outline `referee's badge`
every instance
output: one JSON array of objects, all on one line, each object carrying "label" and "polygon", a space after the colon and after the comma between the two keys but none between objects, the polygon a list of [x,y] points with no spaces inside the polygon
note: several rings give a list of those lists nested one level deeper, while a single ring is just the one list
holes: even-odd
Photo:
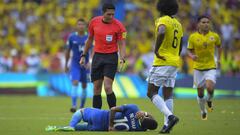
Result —
[{"label": "referee's badge", "polygon": [[106,35],[106,41],[111,42],[113,39],[113,35]]}]

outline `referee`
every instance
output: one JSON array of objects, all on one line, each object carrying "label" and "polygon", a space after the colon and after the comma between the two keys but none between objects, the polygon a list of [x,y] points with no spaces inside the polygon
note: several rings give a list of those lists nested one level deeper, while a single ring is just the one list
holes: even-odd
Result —
[{"label": "referee", "polygon": [[[126,41],[125,43],[126,35],[126,30],[121,22],[114,18],[115,10],[115,5],[107,3],[103,5],[102,10],[104,15],[95,17],[90,21],[88,29],[89,33],[82,56],[80,60],[80,64],[85,64],[85,58],[88,51],[94,39],[95,43],[94,50],[94,55],[92,60],[91,71],[91,79],[93,83],[94,87],[93,107],[101,109],[102,105],[102,98],[101,96],[102,86],[104,83],[104,87],[107,97],[107,101],[110,108],[116,106],[116,97],[112,89],[115,73],[117,72],[118,62],[118,56],[120,60],[120,68],[125,62]],[[118,55],[118,47],[119,48],[119,57]]]}]

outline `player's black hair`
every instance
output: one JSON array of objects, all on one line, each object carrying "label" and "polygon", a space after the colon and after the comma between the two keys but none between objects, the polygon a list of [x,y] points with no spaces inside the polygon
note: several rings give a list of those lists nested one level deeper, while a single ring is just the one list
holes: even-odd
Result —
[{"label": "player's black hair", "polygon": [[178,8],[179,8],[178,4],[176,0],[159,0],[157,4],[157,10],[161,13],[165,15],[171,16],[176,14],[178,12]]},{"label": "player's black hair", "polygon": [[111,9],[115,10],[115,6],[111,3],[105,3],[104,5],[103,3],[102,10],[104,14],[107,10],[107,9]]},{"label": "player's black hair", "polygon": [[158,126],[158,125],[157,121],[152,118],[146,117],[142,120],[141,125],[141,127],[145,129],[155,130]]},{"label": "player's black hair", "polygon": [[77,20],[77,22],[82,21],[80,22],[84,22],[86,21],[82,18],[80,18]]},{"label": "player's black hair", "polygon": [[206,18],[210,20],[210,17],[206,15],[202,15],[197,18],[197,22],[200,22],[202,20],[200,19]]}]

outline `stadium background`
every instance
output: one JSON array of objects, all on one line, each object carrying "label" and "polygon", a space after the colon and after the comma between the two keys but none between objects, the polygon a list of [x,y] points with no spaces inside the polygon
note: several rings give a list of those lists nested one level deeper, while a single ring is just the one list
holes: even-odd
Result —
[{"label": "stadium background", "polygon": [[[0,94],[36,94],[40,96],[57,95],[68,95],[70,90],[70,83],[66,74],[63,73],[65,59],[64,55],[66,38],[75,29],[77,18],[82,18],[89,20],[95,16],[101,15],[101,4],[105,2],[104,0],[55,0],[51,1],[43,0],[5,0],[0,2],[0,14],[1,18],[0,29],[0,75]],[[212,20],[212,29],[221,35],[224,52],[221,61],[221,71],[219,71],[219,79],[221,83],[218,83],[216,87],[219,91],[221,96],[235,96],[239,97],[240,59],[240,16],[240,2],[237,0],[179,0],[180,6],[179,12],[177,16],[183,24],[184,32],[184,37],[182,57],[180,73],[178,74],[177,89],[174,93],[183,97],[189,97],[196,95],[194,89],[185,89],[191,87],[192,83],[192,62],[186,54],[186,50],[188,35],[196,29],[196,18],[200,15],[204,14],[210,16]],[[145,79],[148,73],[153,57],[152,49],[154,45],[154,19],[158,17],[158,12],[155,10],[156,0],[139,0],[135,1],[127,0],[111,0],[116,6],[116,13],[115,17],[124,23],[128,31],[127,44],[127,62],[123,74],[117,75],[114,87],[118,97],[146,97],[146,84]],[[88,91],[89,91],[88,97],[92,97],[92,84],[89,83]]]},{"label": "stadium background", "polygon": [[[128,33],[127,42],[127,65],[124,69],[124,72],[117,75],[113,87],[118,97],[117,104],[135,103],[143,110],[151,112],[157,118],[159,125],[158,130],[141,133],[130,133],[133,135],[157,134],[163,123],[163,116],[150,101],[146,99],[146,83],[145,79],[149,68],[151,66],[152,52],[152,48],[154,44],[154,20],[158,15],[155,5],[156,0],[1,0],[0,3],[0,111],[0,133],[6,135],[25,135],[42,134],[40,135],[58,134],[45,132],[44,129],[47,125],[66,125],[71,117],[69,110],[71,100],[68,96],[70,88],[70,82],[67,75],[63,71],[65,43],[68,34],[74,29],[77,19],[81,17],[89,20],[94,16],[101,15],[101,4],[106,1],[111,1],[115,3],[117,9],[115,17],[124,23],[127,28]],[[234,135],[239,135],[240,107],[239,108],[240,100],[240,34],[240,0],[179,0],[180,6],[179,12],[177,16],[183,24],[184,32],[184,49],[182,55],[182,64],[180,73],[178,74],[176,87],[174,93],[176,98],[174,102],[174,109],[176,114],[180,119],[180,123],[176,126],[171,134],[195,134],[204,135],[208,134],[215,135],[223,134]],[[196,90],[192,89],[192,62],[186,55],[186,49],[188,36],[196,27],[196,18],[201,14],[206,14],[210,16],[213,22],[212,29],[221,35],[222,41],[226,55],[221,58],[222,67],[219,73],[218,81],[215,94],[218,99],[214,99],[214,112],[209,115],[208,121],[201,121],[198,107],[195,99],[196,95]],[[86,106],[91,106],[92,84],[88,83],[88,97]],[[117,133],[111,132],[107,133],[103,132],[98,132],[95,134],[130,134],[125,132]],[[107,109],[105,98],[103,98],[103,108]],[[83,132],[87,135],[92,135],[92,132]],[[74,133],[57,133],[62,135]],[[79,87],[79,96],[81,91]]]}]

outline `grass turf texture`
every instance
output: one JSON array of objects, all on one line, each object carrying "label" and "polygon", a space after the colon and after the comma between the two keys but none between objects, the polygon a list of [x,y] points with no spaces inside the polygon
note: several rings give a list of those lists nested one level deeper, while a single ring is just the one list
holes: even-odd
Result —
[{"label": "grass turf texture", "polygon": [[[94,134],[101,135],[106,134],[110,135],[123,134],[130,134],[129,132],[90,132],[86,131],[80,132],[46,132],[44,128],[48,125],[67,125],[71,117],[71,113],[69,111],[71,100],[69,97],[44,97],[26,96],[22,97],[18,96],[0,96],[0,133],[3,135],[68,135],[79,134],[90,135]],[[180,122],[176,126],[171,133],[173,135],[180,135],[178,134],[187,135],[207,135],[205,134],[214,135],[240,135],[240,99],[220,99],[214,100],[214,111],[208,115],[208,121],[202,121],[200,117],[200,112],[197,103],[196,99],[176,99],[174,103],[175,114],[180,118]],[[118,105],[129,103],[137,104],[140,108],[142,110],[150,112],[159,122],[159,126],[157,130],[145,132],[131,132],[132,135],[149,135],[158,134],[159,131],[163,124],[163,116],[148,99],[118,99],[117,102]],[[91,106],[91,99],[87,99],[87,106]],[[107,109],[105,98],[103,101],[103,108]]]}]

